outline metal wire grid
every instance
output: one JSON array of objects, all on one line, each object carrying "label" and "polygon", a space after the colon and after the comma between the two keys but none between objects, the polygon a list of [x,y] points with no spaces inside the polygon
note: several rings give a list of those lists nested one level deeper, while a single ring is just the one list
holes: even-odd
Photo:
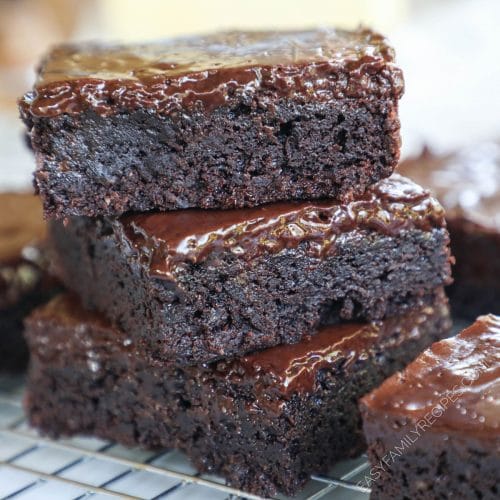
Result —
[{"label": "metal wire grid", "polygon": [[[192,466],[184,455],[174,449],[157,453],[134,449],[128,449],[114,443],[92,438],[77,438],[55,441],[41,437],[26,423],[21,406],[23,386],[19,379],[0,379],[0,498],[22,500],[56,500],[85,499],[100,500],[116,498],[137,499],[210,500],[243,498],[254,499],[261,498],[226,486],[220,477],[199,474]],[[356,481],[366,472],[368,465],[364,457],[356,460],[342,463],[335,467],[328,476],[314,476],[297,499],[301,500],[310,499],[367,500],[369,491],[356,485]]]}]

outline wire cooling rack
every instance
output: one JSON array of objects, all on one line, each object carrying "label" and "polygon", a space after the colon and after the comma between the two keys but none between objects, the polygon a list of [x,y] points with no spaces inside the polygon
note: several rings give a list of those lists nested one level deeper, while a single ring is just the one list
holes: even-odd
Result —
[{"label": "wire cooling rack", "polygon": [[[260,498],[226,486],[221,478],[198,473],[183,454],[174,450],[166,450],[160,453],[125,448],[114,443],[93,438],[80,437],[55,441],[41,437],[26,422],[22,408],[23,382],[19,377],[0,376],[0,499],[33,500],[69,500],[84,499],[101,500],[117,498],[131,499],[209,500],[248,498],[253,499]],[[326,476],[314,476],[296,499],[318,499],[367,500],[369,491],[356,485],[368,468],[365,457],[340,463]],[[287,498],[279,495],[280,500]]]}]

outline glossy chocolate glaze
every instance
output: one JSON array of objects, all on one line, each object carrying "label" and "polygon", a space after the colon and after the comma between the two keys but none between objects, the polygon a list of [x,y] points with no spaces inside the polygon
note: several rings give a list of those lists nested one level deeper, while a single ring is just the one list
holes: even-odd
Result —
[{"label": "glossy chocolate glaze", "polygon": [[342,370],[350,370],[357,361],[368,358],[375,347],[381,340],[391,338],[392,346],[400,345],[411,337],[415,338],[421,336],[420,327],[428,321],[430,317],[445,317],[448,313],[447,302],[443,292],[433,307],[423,307],[400,317],[366,323],[346,323],[323,327],[319,332],[307,339],[292,345],[281,345],[258,352],[235,361],[226,373],[234,370],[238,372],[242,369],[246,376],[254,377],[258,386],[261,378],[265,377],[268,385],[271,378],[272,389],[287,397],[295,393],[308,393],[313,391],[318,371],[330,367],[338,367],[340,362]]},{"label": "glossy chocolate glaze", "polygon": [[[67,293],[56,296],[50,301],[34,310],[25,321],[26,327],[26,340],[30,348],[30,355],[51,366],[64,365],[65,353],[70,352],[73,360],[80,358],[87,366],[90,371],[96,373],[103,369],[104,364],[108,358],[116,356],[121,360],[132,362],[141,357],[132,341],[122,332],[114,327],[102,316],[95,312],[86,311],[82,306],[78,298],[74,294]],[[30,328],[35,328],[36,335],[29,335]]]},{"label": "glossy chocolate glaze", "polygon": [[491,142],[476,145],[446,156],[435,156],[426,148],[419,157],[403,161],[398,169],[400,173],[413,179],[418,183],[433,191],[444,207],[449,218],[458,218],[494,231],[500,231],[500,143]]},{"label": "glossy chocolate glaze", "polygon": [[395,55],[382,36],[366,29],[351,31],[324,29],[311,31],[265,32],[228,32],[196,37],[175,39],[143,45],[77,45],[56,47],[42,64],[34,90],[23,97],[21,106],[36,116],[55,116],[62,113],[77,114],[89,108],[102,115],[128,110],[143,108],[162,114],[170,114],[187,109],[210,111],[219,106],[244,101],[248,104],[257,96],[258,106],[270,106],[277,98],[292,98],[307,102],[311,101],[324,102],[347,97],[376,97],[399,98],[403,91],[402,73],[393,63]]},{"label": "glossy chocolate glaze", "polygon": [[[349,323],[323,327],[318,333],[294,345],[281,345],[230,361],[221,361],[197,367],[185,368],[195,377],[216,377],[235,382],[242,380],[249,383],[256,391],[269,389],[281,399],[289,397],[295,393],[310,393],[314,388],[318,370],[338,365],[342,361],[342,369],[347,370],[358,360],[368,357],[377,343],[382,339],[390,339],[389,345],[396,346],[410,338],[418,338],[421,334],[420,328],[431,318],[449,318],[446,296],[442,290],[437,293],[436,304],[432,307],[426,306],[415,310],[401,317],[363,324]],[[46,335],[38,333],[35,338],[28,339],[37,356],[43,358],[45,362],[55,364],[66,350],[80,352],[94,371],[101,365],[102,358],[111,355],[126,355],[131,362],[147,362],[143,353],[138,352],[131,339],[124,333],[114,328],[99,314],[84,310],[75,296],[67,294],[56,297],[31,315],[29,322],[41,322]],[[151,361],[151,366],[159,366],[157,361]],[[160,366],[168,371],[169,367],[164,364]]]},{"label": "glossy chocolate glaze", "polygon": [[403,371],[387,380],[377,389],[363,399],[363,403],[371,410],[399,419],[404,417],[413,422],[421,421],[434,410],[435,420],[429,430],[435,430],[439,432],[453,431],[493,438],[500,434],[500,317],[492,315],[478,317],[474,324],[455,337],[435,343]]},{"label": "glossy chocolate glaze", "polygon": [[307,254],[320,258],[335,253],[336,240],[344,234],[357,230],[369,230],[388,235],[397,235],[403,230],[416,228],[426,231],[444,225],[444,212],[439,203],[420,187],[399,175],[394,175],[371,187],[364,195],[351,202],[343,204],[337,201],[283,202],[254,208],[231,210],[189,210],[129,215],[123,217],[116,223],[122,226],[130,243],[149,265],[150,275],[170,279],[178,265],[184,262],[199,263],[215,251],[228,251],[243,259],[252,259],[264,253],[277,253],[287,248],[294,248],[307,241]]}]

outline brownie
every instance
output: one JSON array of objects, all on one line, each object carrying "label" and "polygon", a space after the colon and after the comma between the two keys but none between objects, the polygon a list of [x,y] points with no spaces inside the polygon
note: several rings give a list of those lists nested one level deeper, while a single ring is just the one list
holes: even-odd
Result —
[{"label": "brownie", "polygon": [[493,313],[500,314],[500,142],[490,142],[475,145],[448,155],[438,156],[425,149],[421,156],[403,162],[399,168],[400,172],[433,191],[445,208],[448,227],[450,232],[452,253],[456,258],[456,265],[454,269],[454,283],[448,290],[453,313],[472,320],[481,314]]},{"label": "brownie", "polygon": [[220,211],[191,210],[125,215],[118,219],[71,218],[65,223],[51,220],[50,227],[56,273],[65,284],[79,295],[87,308],[98,310],[116,325],[144,344],[144,348],[158,359],[188,364],[206,362],[284,343],[294,343],[323,325],[351,319],[372,320],[398,314],[433,300],[433,289],[450,282],[450,258],[442,208],[426,191],[408,180],[396,175],[371,187],[364,195],[346,204],[330,200],[318,202],[282,202],[261,207]]},{"label": "brownie", "polygon": [[402,372],[394,375],[360,401],[360,405],[372,469],[365,479],[372,491],[370,499],[405,499],[419,500],[445,498],[494,500],[500,497],[500,316],[488,315],[477,318],[475,323],[456,336],[436,343],[423,353]]},{"label": "brownie", "polygon": [[324,472],[334,461],[359,454],[365,448],[357,402],[359,397],[376,386],[387,376],[401,367],[432,342],[446,334],[450,325],[446,298],[442,290],[436,290],[434,305],[413,310],[401,317],[370,323],[348,323],[323,328],[319,333],[294,345],[282,345],[228,361],[189,367],[178,367],[148,359],[128,335],[112,327],[98,314],[84,311],[72,296],[61,296],[34,312],[27,321],[26,334],[31,353],[31,364],[25,403],[30,422],[44,433],[56,437],[82,433],[116,441],[125,445],[152,448],[176,448],[185,451],[199,470],[221,474],[231,485],[259,495],[273,495],[277,490],[292,495],[303,486],[312,472]]},{"label": "brownie", "polygon": [[25,368],[28,354],[22,334],[22,320],[31,310],[49,298],[56,288],[55,281],[48,276],[47,271],[48,266],[45,243],[47,229],[42,214],[42,206],[40,200],[31,193],[0,193],[0,371],[17,371]]},{"label": "brownie", "polygon": [[56,47],[41,64],[35,88],[20,100],[21,115],[28,128],[38,165],[34,182],[44,201],[45,214],[50,217],[119,215],[125,212],[193,208],[238,208],[291,199],[343,198],[362,193],[367,186],[390,175],[396,166],[400,149],[398,101],[403,91],[402,72],[394,64],[394,52],[382,36],[366,29],[354,31],[328,29],[302,32],[233,32],[164,41],[147,45],[69,45]]}]

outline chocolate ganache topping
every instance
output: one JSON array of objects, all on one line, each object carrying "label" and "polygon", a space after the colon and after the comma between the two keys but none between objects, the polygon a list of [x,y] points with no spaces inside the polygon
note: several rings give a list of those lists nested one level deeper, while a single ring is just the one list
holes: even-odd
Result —
[{"label": "chocolate ganache topping", "polygon": [[267,106],[278,98],[292,98],[307,102],[311,100],[325,102],[339,98],[356,97],[399,98],[403,91],[402,73],[394,64],[394,52],[382,36],[366,29],[351,31],[325,29],[309,31],[268,32],[228,32],[188,38],[181,38],[141,45],[67,45],[56,47],[46,58],[41,66],[34,90],[26,94],[21,101],[21,107],[35,116],[52,117],[63,113],[74,114],[90,109],[102,115],[143,108],[162,114],[170,114],[186,109],[210,111],[217,107],[245,100],[249,103],[257,96],[258,106]]},{"label": "chocolate ganache topping", "polygon": [[[50,325],[50,327],[41,329],[44,333],[28,337],[32,356],[41,359],[45,362],[55,366],[66,361],[65,353],[71,351],[74,357],[80,356],[92,371],[97,371],[96,368],[102,366],[105,359],[110,356],[124,356],[133,359],[140,359],[143,353],[138,353],[132,340],[121,331],[115,328],[102,316],[96,312],[84,309],[76,295],[65,293],[52,298],[49,302],[33,311],[27,321],[32,324]],[[68,337],[68,328],[74,333]]]},{"label": "chocolate ganache topping", "polygon": [[413,422],[418,422],[431,412],[436,417],[431,429],[441,430],[451,430],[460,433],[468,432],[488,438],[500,435],[500,316],[489,315],[478,318],[474,324],[455,337],[435,343],[402,372],[385,381],[383,385],[362,400],[367,406],[390,415],[407,417]]},{"label": "chocolate ganache topping", "polygon": [[486,142],[469,147],[452,154],[444,156],[435,156],[428,149],[424,150],[421,156],[404,161],[398,169],[400,173],[413,179],[420,184],[430,189],[442,203],[449,217],[457,217],[490,230],[500,231],[500,142]]},{"label": "chocolate ganache topping", "polygon": [[[249,382],[258,391],[263,390],[273,397],[268,406],[278,409],[281,401],[296,393],[310,393],[314,388],[318,373],[322,369],[336,367],[340,362],[344,370],[351,370],[356,361],[370,356],[374,347],[384,340],[386,346],[396,346],[410,338],[417,338],[422,334],[421,330],[431,318],[448,318],[448,309],[445,295],[443,291],[436,297],[436,305],[416,309],[403,316],[369,323],[347,323],[324,327],[317,333],[294,345],[280,345],[239,358],[187,368],[192,371],[193,377],[220,377],[227,380]],[[98,313],[84,310],[76,296],[65,294],[57,297],[31,315],[29,321],[45,323],[54,321],[54,327],[46,329],[46,335],[40,334],[30,339],[32,350],[37,356],[53,364],[64,362],[65,358],[61,354],[69,350],[80,355],[91,368],[101,364],[105,358],[111,356],[124,356],[132,363],[150,363],[151,367],[160,367],[154,360],[148,360],[138,346],[123,332],[114,327]],[[75,334],[68,337],[67,332],[61,325],[74,330]],[[162,365],[161,369],[176,370],[175,366]]]},{"label": "chocolate ganache topping", "polygon": [[409,180],[397,174],[370,187],[364,195],[348,203],[334,201],[282,202],[259,207],[233,210],[190,210],[137,214],[123,216],[118,223],[122,225],[126,236],[132,246],[149,265],[150,276],[171,279],[177,267],[183,263],[199,263],[216,251],[229,251],[241,258],[249,260],[264,253],[271,254],[307,243],[305,251],[313,257],[322,258],[335,253],[337,239],[350,232],[360,230],[374,231],[388,235],[396,235],[403,230],[418,229],[425,231],[444,226],[444,211],[440,205],[428,192]]},{"label": "chocolate ganache topping", "polygon": [[272,392],[286,398],[295,393],[308,393],[313,392],[318,373],[321,369],[334,368],[342,362],[342,370],[350,370],[356,362],[370,356],[375,346],[385,339],[390,339],[385,347],[399,345],[410,337],[416,338],[421,335],[420,328],[431,316],[446,316],[448,310],[445,300],[433,307],[426,306],[399,317],[367,323],[346,323],[323,327],[318,333],[296,344],[276,346],[236,360],[224,370],[228,377],[237,373],[254,378],[257,386],[264,385]]}]

